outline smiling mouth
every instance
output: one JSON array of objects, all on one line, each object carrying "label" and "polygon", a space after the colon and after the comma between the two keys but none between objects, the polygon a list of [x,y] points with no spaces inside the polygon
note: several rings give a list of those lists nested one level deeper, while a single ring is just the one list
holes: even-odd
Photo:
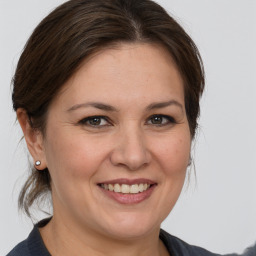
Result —
[{"label": "smiling mouth", "polygon": [[132,179],[120,178],[122,179],[117,179],[113,180],[103,181],[97,184],[103,193],[108,197],[112,199],[121,204],[130,205],[138,204],[144,201],[150,197],[158,184],[158,183],[155,182],[151,180],[142,178],[136,179]]},{"label": "smiling mouth", "polygon": [[103,183],[105,184],[99,184],[100,187],[106,190],[117,193],[126,194],[136,194],[141,193],[151,188],[154,184],[141,183],[137,184],[130,184],[132,185],[124,184],[117,184],[119,183],[111,184],[107,184]]}]

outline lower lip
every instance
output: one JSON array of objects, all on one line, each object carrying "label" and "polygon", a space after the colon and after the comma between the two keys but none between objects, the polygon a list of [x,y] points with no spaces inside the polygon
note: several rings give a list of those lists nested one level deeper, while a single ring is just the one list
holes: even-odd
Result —
[{"label": "lower lip", "polygon": [[119,193],[111,191],[105,189],[100,187],[100,188],[103,192],[105,194],[112,199],[113,199],[119,203],[122,204],[137,204],[142,202],[148,198],[150,197],[156,186],[157,185],[152,185],[150,188],[145,191],[135,194],[127,194]]}]

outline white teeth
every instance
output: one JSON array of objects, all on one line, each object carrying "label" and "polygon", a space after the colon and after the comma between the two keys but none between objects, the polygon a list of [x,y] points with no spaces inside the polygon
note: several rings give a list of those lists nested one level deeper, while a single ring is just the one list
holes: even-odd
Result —
[{"label": "white teeth", "polygon": [[114,192],[121,192],[121,188],[119,184],[115,184],[114,187]]},{"label": "white teeth", "polygon": [[139,192],[143,192],[144,190],[144,184],[139,184],[139,187],[138,185]]},{"label": "white teeth", "polygon": [[130,193],[130,186],[126,184],[122,184],[121,187],[121,192],[124,193]]},{"label": "white teeth", "polygon": [[111,184],[108,185],[106,184],[108,188],[105,188],[111,191],[114,191],[114,186]]},{"label": "white teeth", "polygon": [[139,186],[136,184],[132,184],[134,185],[131,185],[130,189],[130,193],[134,194],[139,192]]},{"label": "white teeth", "polygon": [[107,190],[116,192],[117,193],[130,194],[128,193],[135,194],[140,193],[149,189],[150,185],[151,184],[145,184],[141,183],[139,184],[134,184],[130,185],[126,184],[101,184],[101,187]]}]

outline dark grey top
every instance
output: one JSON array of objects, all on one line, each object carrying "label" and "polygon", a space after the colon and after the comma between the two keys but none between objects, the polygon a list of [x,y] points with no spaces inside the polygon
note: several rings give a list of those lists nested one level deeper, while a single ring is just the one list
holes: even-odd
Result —
[{"label": "dark grey top", "polygon": [[39,230],[39,228],[44,226],[48,223],[50,219],[47,219],[40,221],[37,225],[36,224],[26,240],[23,241],[13,248],[13,250],[6,255],[8,256],[51,256],[44,244],[41,236]]},{"label": "dark grey top", "polygon": [[[51,256],[44,244],[41,236],[38,228],[45,226],[49,222],[49,218],[41,221],[37,224],[29,235],[27,239],[17,245],[7,256]],[[169,234],[162,229],[160,232],[160,239],[162,240],[171,256],[217,256],[221,254],[215,254],[208,251],[202,248],[196,246],[192,246],[177,238]],[[256,243],[255,246],[247,250],[243,255],[246,256],[256,256]],[[229,254],[229,256],[234,256],[238,254]]]}]

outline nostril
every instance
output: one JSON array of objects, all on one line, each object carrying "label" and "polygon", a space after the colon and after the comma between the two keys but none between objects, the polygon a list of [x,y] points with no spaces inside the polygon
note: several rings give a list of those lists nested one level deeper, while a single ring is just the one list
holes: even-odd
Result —
[{"label": "nostril", "polygon": [[128,169],[134,171],[144,167],[150,162],[151,158],[150,152],[149,152],[143,135],[141,131],[136,128],[130,128],[129,129],[120,131],[120,135],[117,140],[115,147],[111,153],[110,159],[112,164],[116,166],[124,166]]}]

